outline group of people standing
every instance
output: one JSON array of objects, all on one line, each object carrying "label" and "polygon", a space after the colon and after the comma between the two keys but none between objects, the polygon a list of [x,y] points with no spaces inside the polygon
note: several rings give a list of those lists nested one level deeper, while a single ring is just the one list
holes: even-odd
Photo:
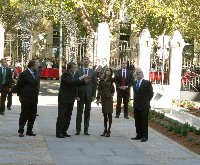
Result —
[{"label": "group of people standing", "polygon": [[[28,65],[26,70],[25,70],[19,75],[15,72],[14,68],[13,68],[9,65],[10,59],[6,58],[5,58],[1,60],[0,75],[0,91],[1,95],[0,110],[0,114],[4,116],[5,110],[5,105],[6,97],[8,97],[7,100],[12,99],[12,93],[17,93],[18,96],[21,103],[21,111],[19,121],[19,127],[18,134],[19,132],[19,137],[23,137],[24,135],[24,129],[26,122],[27,124],[27,129],[26,134],[30,136],[37,136],[32,131],[34,123],[37,113],[37,106],[39,89],[40,77],[38,68],[39,64],[39,60],[33,60],[29,61]],[[11,109],[8,105],[10,105],[11,107],[12,100],[10,104],[7,104],[7,108],[8,110],[12,110]],[[14,86],[13,83],[18,83]],[[10,94],[11,98],[9,98]]]},{"label": "group of people standing", "polygon": [[[67,71],[62,75],[61,80],[58,97],[58,115],[56,125],[56,137],[61,138],[70,137],[72,136],[67,133],[70,123],[75,100],[77,100],[76,130],[75,135],[80,135],[81,130],[82,115],[84,111],[84,135],[90,135],[88,131],[89,125],[91,106],[92,101],[97,100],[96,103],[102,105],[102,111],[104,118],[104,130],[101,136],[110,137],[111,133],[112,118],[113,108],[113,97],[116,90],[117,94],[117,101],[116,114],[115,118],[119,118],[121,113],[122,99],[124,106],[124,118],[129,120],[128,113],[128,105],[130,97],[130,88],[133,84],[134,94],[134,112],[136,131],[137,136],[131,139],[136,140],[141,140],[142,143],[148,140],[148,114],[150,107],[150,101],[153,96],[153,89],[151,84],[148,80],[144,80],[144,76],[142,70],[137,67],[134,73],[130,70],[127,69],[127,62],[125,61],[122,62],[122,68],[117,71],[113,78],[113,70],[107,66],[97,72],[94,68],[92,69],[88,67],[90,62],[88,57],[84,57],[82,61],[82,68],[78,69],[75,63],[71,62],[67,64]],[[132,81],[135,77],[136,81]]]},{"label": "group of people standing", "polygon": [[[127,70],[127,61],[122,61],[121,69],[117,70],[113,77],[113,70],[106,65],[101,68],[89,68],[90,62],[89,58],[85,56],[82,61],[82,67],[77,70],[77,65],[73,62],[68,62],[66,72],[61,77],[61,79],[58,96],[58,115],[56,125],[56,137],[59,138],[71,137],[71,135],[67,132],[70,125],[71,117],[75,100],[77,100],[76,131],[75,135],[80,135],[81,131],[81,127],[83,112],[84,114],[84,135],[90,135],[89,130],[89,126],[91,106],[92,101],[97,100],[96,103],[102,105],[102,111],[104,119],[104,130],[101,136],[110,137],[111,133],[113,106],[113,97],[116,90],[117,95],[117,99],[116,114],[115,118],[119,118],[121,113],[122,99],[124,106],[124,118],[129,120],[128,113],[128,104],[130,100],[130,89],[133,85],[134,95],[134,114],[136,130],[136,137],[131,138],[134,140],[140,140],[144,142],[148,140],[148,114],[150,107],[150,101],[153,96],[153,89],[151,84],[148,80],[144,80],[144,76],[142,70],[137,67],[135,71]],[[17,94],[21,103],[21,111],[19,121],[19,137],[24,137],[24,128],[27,122],[26,136],[37,136],[33,131],[34,120],[36,119],[38,98],[40,83],[40,77],[39,60],[30,60],[27,67],[19,76],[16,87]],[[1,62],[0,73],[0,83],[1,97],[0,112],[5,112],[5,100],[8,92],[12,90],[12,76],[11,69],[7,67],[6,60],[2,58]],[[103,59],[106,64],[107,59]]]}]

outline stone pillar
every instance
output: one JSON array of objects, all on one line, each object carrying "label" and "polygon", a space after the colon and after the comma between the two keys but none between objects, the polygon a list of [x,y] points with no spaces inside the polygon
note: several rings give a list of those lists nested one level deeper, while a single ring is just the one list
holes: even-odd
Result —
[{"label": "stone pillar", "polygon": [[148,29],[142,29],[144,30],[140,33],[139,42],[139,49],[138,56],[139,54],[138,58],[139,62],[138,60],[138,65],[143,71],[144,75],[144,79],[149,80],[150,61],[150,57],[153,41],[153,40],[150,35],[150,33]]},{"label": "stone pillar", "polygon": [[169,83],[171,90],[172,99],[180,99],[181,80],[182,62],[183,55],[182,57],[182,55],[183,49],[185,45],[184,38],[183,40],[182,36],[178,30],[176,30],[173,35],[170,42],[170,68],[169,79]]},{"label": "stone pillar", "polygon": [[4,56],[4,34],[5,30],[0,22],[0,58],[1,60]]},{"label": "stone pillar", "polygon": [[103,58],[107,58],[107,61],[111,60],[110,59],[110,36],[111,36],[108,23],[104,22],[103,23],[99,23],[98,26],[97,31],[98,35],[97,37],[96,58],[101,60],[101,63]]}]

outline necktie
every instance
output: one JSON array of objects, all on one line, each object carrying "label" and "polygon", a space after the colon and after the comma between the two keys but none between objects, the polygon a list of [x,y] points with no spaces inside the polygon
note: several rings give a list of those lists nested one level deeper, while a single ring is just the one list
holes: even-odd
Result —
[{"label": "necktie", "polygon": [[123,74],[122,75],[125,80],[125,74],[126,70],[123,70]]},{"label": "necktie", "polygon": [[122,86],[125,86],[126,82],[125,71],[124,69],[122,72]]},{"label": "necktie", "polygon": [[84,74],[88,75],[86,74],[88,74],[88,69],[84,69]]},{"label": "necktie", "polygon": [[7,68],[3,67],[3,74],[2,72],[3,75],[2,84],[5,84],[6,82],[6,69]]},{"label": "necktie", "polygon": [[32,73],[31,73],[34,79],[35,79],[35,75],[33,71]]},{"label": "necktie", "polygon": [[136,89],[138,91],[140,86],[140,82],[141,81],[137,80]]},{"label": "necktie", "polygon": [[34,72],[34,78],[37,79],[37,74],[38,76],[37,72]]}]

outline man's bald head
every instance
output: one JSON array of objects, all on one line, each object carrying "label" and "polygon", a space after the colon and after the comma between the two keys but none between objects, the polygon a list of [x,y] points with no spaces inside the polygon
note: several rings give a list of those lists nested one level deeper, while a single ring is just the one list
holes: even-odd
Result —
[{"label": "man's bald head", "polygon": [[137,67],[134,73],[135,79],[140,80],[144,78],[144,75],[142,69],[138,67],[138,69]]}]

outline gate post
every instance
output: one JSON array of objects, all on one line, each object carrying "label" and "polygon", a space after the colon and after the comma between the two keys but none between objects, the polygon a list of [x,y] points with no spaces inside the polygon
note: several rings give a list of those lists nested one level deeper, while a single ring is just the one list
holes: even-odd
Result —
[{"label": "gate post", "polygon": [[0,58],[1,60],[4,56],[4,34],[5,30],[2,25],[0,21]]},{"label": "gate post", "polygon": [[149,80],[150,61],[150,56],[153,42],[153,38],[152,40],[150,33],[148,29],[142,29],[144,30],[140,33],[139,42],[139,50],[138,61],[138,65],[143,71],[144,75],[144,79]]},{"label": "gate post", "polygon": [[97,37],[96,58],[100,59],[102,61],[103,58],[106,58],[108,62],[110,59],[110,36],[111,36],[109,27],[108,23],[104,22],[101,23],[99,23],[98,26],[97,31],[98,35]]},{"label": "gate post", "polygon": [[181,33],[177,30],[176,30],[173,35],[170,42],[170,65],[169,82],[170,86],[172,93],[171,91],[172,97],[172,99],[180,99],[181,79],[182,63],[182,61],[183,56],[182,55],[183,49],[185,45],[184,39],[182,37]]}]

